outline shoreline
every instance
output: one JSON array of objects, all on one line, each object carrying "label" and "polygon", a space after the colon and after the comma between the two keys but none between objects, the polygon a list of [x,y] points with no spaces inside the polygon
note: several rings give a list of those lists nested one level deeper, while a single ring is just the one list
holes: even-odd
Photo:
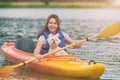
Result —
[{"label": "shoreline", "polygon": [[43,4],[45,3],[41,2],[8,2],[10,3],[1,2],[0,4],[0,8],[108,8],[109,4],[108,3],[98,2],[87,2],[89,3],[85,2],[63,2],[65,3],[61,2],[49,2],[51,3],[47,6]]}]

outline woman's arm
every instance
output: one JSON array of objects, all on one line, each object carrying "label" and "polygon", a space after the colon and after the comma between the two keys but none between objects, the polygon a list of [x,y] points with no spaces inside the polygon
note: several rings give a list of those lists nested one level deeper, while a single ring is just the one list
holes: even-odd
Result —
[{"label": "woman's arm", "polygon": [[81,44],[79,40],[72,40],[70,36],[64,32],[63,31],[64,38],[65,36],[65,41],[67,44],[71,44],[75,42],[76,42],[76,45],[72,47],[76,48],[80,48],[81,46]]},{"label": "woman's arm", "polygon": [[42,42],[38,40],[36,46],[36,48],[34,50],[34,56],[38,58],[42,57],[41,56],[40,51],[42,47]]}]

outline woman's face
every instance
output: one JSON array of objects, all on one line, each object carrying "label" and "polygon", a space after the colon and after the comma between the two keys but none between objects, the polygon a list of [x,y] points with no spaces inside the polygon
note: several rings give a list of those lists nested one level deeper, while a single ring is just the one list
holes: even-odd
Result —
[{"label": "woman's face", "polygon": [[56,18],[51,18],[48,23],[48,28],[50,32],[51,33],[55,34],[58,28],[58,25],[55,19]]}]

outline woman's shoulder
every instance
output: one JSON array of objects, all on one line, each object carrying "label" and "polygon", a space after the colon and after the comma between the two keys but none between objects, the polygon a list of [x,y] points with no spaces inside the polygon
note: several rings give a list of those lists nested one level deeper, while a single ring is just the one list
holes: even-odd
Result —
[{"label": "woman's shoulder", "polygon": [[42,35],[37,39],[40,41],[44,44],[46,44],[46,40],[44,35]]}]

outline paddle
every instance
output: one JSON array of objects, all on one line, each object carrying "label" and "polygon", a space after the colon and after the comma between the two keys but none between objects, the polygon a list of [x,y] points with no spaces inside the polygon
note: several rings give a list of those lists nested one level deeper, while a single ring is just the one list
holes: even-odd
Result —
[{"label": "paddle", "polygon": [[[91,40],[95,38],[104,37],[102,38],[107,38],[112,36],[120,32],[120,22],[113,24],[104,29],[99,33],[91,37],[85,38],[87,39],[79,40],[81,43]],[[22,66],[31,62],[37,59],[38,58],[33,58],[29,60],[28,60],[23,63],[20,63],[16,65],[10,66],[6,66],[0,67],[0,74],[7,73],[9,73],[16,69],[18,67]],[[65,49],[76,45],[76,43],[72,43],[72,44],[66,46],[62,48],[49,52],[48,53],[41,56],[42,57],[49,55],[54,53]]]}]

